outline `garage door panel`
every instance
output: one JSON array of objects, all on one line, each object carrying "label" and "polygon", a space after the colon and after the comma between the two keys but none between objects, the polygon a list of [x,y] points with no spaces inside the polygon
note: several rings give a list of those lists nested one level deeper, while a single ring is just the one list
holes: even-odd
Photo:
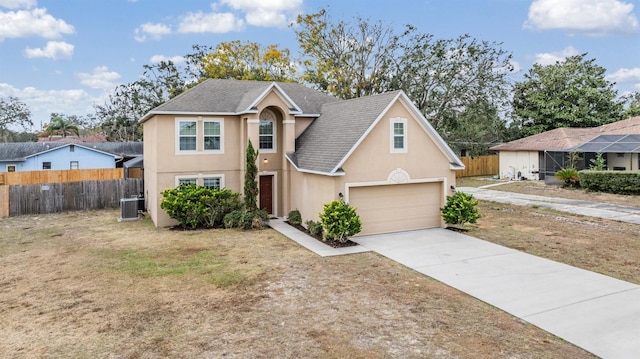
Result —
[{"label": "garage door panel", "polygon": [[440,210],[442,194],[442,186],[440,182],[432,183],[401,184],[393,185],[358,187],[351,187],[350,192],[350,204],[356,207],[363,224],[361,235],[428,228],[439,227],[441,222]]}]

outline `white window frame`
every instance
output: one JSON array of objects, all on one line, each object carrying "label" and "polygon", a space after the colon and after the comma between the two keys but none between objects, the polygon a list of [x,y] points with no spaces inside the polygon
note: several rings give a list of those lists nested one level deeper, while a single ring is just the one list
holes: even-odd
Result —
[{"label": "white window frame", "polygon": [[[75,170],[79,169],[79,161],[75,160],[77,161],[70,161],[70,170]],[[74,166],[75,163],[75,168]]]},{"label": "white window frame", "polygon": [[[259,138],[258,150],[262,153],[273,153],[277,152],[276,132],[276,123],[273,119],[264,120],[260,119],[262,120],[259,120]],[[272,146],[271,148],[260,148],[261,143],[260,138],[260,137],[264,136],[271,136]],[[271,123],[272,131],[271,135],[267,134],[261,134],[260,131],[260,125],[263,123]]]},{"label": "white window frame", "polygon": [[225,174],[208,174],[210,173],[204,174],[200,173],[198,174],[191,174],[181,175],[175,176],[175,187],[178,187],[180,184],[180,180],[195,179],[197,185],[204,186],[204,178],[220,178],[220,189],[225,188]]},{"label": "white window frame", "polygon": [[[42,170],[51,170],[52,168],[52,162],[50,161],[43,161],[42,164]],[[49,164],[48,165],[49,168],[45,168],[45,164]]]},{"label": "white window frame", "polygon": [[[175,118],[175,146],[176,154],[190,154],[197,153],[198,149],[198,137],[199,139],[198,132],[199,132],[198,127],[198,118]],[[180,128],[181,123],[185,122],[195,122],[196,134],[194,135],[188,135],[188,137],[195,137],[196,143],[196,148],[193,150],[182,150],[180,147],[180,139],[181,139]]]},{"label": "white window frame", "polygon": [[[204,152],[209,153],[220,153],[220,154],[224,153],[224,119],[215,118],[213,119],[203,119],[202,140],[202,147]],[[205,133],[204,124],[207,123],[219,123],[220,127],[220,131],[219,135],[220,139],[220,149],[205,149],[205,137],[208,137]]]},{"label": "white window frame", "polygon": [[[6,168],[7,172],[16,172],[17,170],[17,166],[15,165],[6,165]],[[13,169],[13,171],[10,170]]]},{"label": "white window frame", "polygon": [[[391,118],[390,123],[390,153],[407,153],[408,149],[408,138],[407,131],[408,133],[407,122],[407,118]],[[403,135],[395,135],[395,124],[399,123],[403,125]],[[395,148],[395,138],[401,136],[403,140],[403,148]]]}]

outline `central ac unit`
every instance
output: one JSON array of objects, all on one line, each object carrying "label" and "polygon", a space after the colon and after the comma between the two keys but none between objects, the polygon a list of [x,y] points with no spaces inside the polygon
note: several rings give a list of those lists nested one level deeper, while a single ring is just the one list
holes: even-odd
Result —
[{"label": "central ac unit", "polygon": [[138,220],[138,198],[124,198],[120,200],[121,208],[121,216],[117,221],[123,221]]}]

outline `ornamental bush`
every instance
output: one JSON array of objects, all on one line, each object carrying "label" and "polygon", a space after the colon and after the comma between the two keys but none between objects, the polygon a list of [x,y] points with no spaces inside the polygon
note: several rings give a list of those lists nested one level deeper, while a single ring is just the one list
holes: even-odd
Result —
[{"label": "ornamental bush", "polygon": [[563,182],[563,187],[569,187],[576,188],[580,187],[580,180],[578,172],[575,168],[568,167],[570,168],[564,168],[555,173],[555,177],[559,180]]},{"label": "ornamental bush", "polygon": [[322,237],[326,240],[334,240],[342,243],[347,242],[348,238],[360,232],[362,224],[355,208],[344,202],[345,201],[341,199],[332,201],[324,205],[323,212],[319,213],[320,218],[320,222],[324,231],[324,236]]},{"label": "ornamental bush", "polygon": [[295,210],[290,211],[288,215],[288,222],[292,225],[296,226],[301,224],[302,223],[302,219],[301,214],[299,210],[295,209]]},{"label": "ornamental bush", "polygon": [[304,223],[306,224],[308,233],[312,235],[313,236],[321,236],[323,231],[321,223],[311,220],[309,220]]},{"label": "ornamental bush", "polygon": [[225,215],[230,212],[239,209],[241,205],[238,194],[226,189],[213,189],[193,184],[189,184],[170,189],[166,189],[161,193],[163,197],[161,204],[161,208],[172,218],[178,221],[178,226],[185,229],[212,228],[221,226]]},{"label": "ornamental bush", "polygon": [[447,203],[441,210],[442,215],[446,224],[459,225],[463,226],[467,223],[476,223],[481,216],[476,208],[478,201],[470,194],[458,191],[452,196],[447,196]]}]

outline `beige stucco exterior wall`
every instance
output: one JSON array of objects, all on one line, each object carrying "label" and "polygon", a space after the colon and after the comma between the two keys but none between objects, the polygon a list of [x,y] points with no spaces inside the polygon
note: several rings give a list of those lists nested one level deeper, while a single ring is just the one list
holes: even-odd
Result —
[{"label": "beige stucco exterior wall", "polygon": [[300,211],[304,223],[308,220],[319,221],[318,215],[322,210],[324,204],[329,202],[338,198],[340,191],[338,187],[341,182],[341,177],[334,177],[316,174],[304,173],[293,170],[291,173],[291,205],[290,210],[296,209]]},{"label": "beige stucco exterior wall", "polygon": [[639,170],[639,154],[635,153],[625,153],[620,156],[616,153],[607,153],[607,166],[609,170],[613,170],[615,166],[616,167],[623,167],[627,170]]},{"label": "beige stucco exterior wall", "polygon": [[499,156],[500,178],[504,179],[515,178],[520,171],[523,177],[530,179],[538,179],[537,175],[532,173],[532,171],[539,171],[539,153],[536,151],[500,151]]},{"label": "beige stucco exterior wall", "polygon": [[[348,201],[349,189],[358,186],[378,185],[391,183],[390,175],[398,172],[407,173],[409,182],[439,182],[443,188],[440,206],[444,205],[447,195],[451,194],[449,187],[455,184],[455,172],[451,170],[448,159],[436,145],[434,141],[412,114],[402,103],[398,102],[386,113],[343,165],[345,176],[331,176],[303,173],[294,170],[291,174],[292,189],[292,209],[297,209],[301,212],[303,220],[317,220],[324,204],[339,197],[341,192]],[[407,118],[407,143],[408,149],[406,153],[391,153],[391,118]]]}]

